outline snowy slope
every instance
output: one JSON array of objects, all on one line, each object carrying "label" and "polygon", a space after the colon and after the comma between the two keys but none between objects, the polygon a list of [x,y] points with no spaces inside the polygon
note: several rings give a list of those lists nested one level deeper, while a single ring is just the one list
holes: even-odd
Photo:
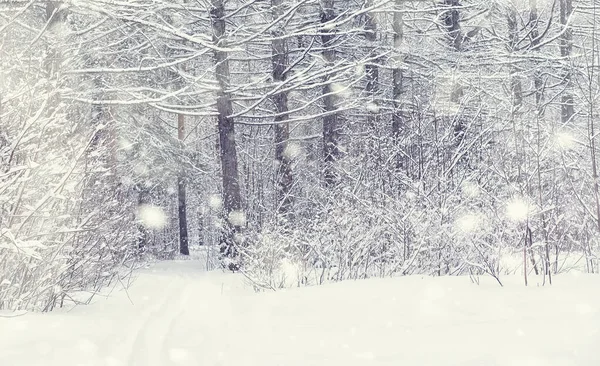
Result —
[{"label": "snowy slope", "polygon": [[50,314],[29,314],[13,318],[0,317],[0,366],[66,366],[75,365],[114,366],[226,365],[231,366],[353,365],[478,366],[553,366],[557,365],[600,366],[600,276],[570,275],[559,276],[552,287],[531,286],[525,289],[518,278],[504,279],[508,286],[501,288],[492,280],[483,280],[480,286],[472,284],[468,278],[427,278],[415,277],[348,282],[318,287],[257,294],[245,287],[241,276],[216,272],[202,272],[200,262],[192,261],[163,262],[140,272],[137,280],[127,293],[122,291],[107,299],[99,299],[92,305]]}]

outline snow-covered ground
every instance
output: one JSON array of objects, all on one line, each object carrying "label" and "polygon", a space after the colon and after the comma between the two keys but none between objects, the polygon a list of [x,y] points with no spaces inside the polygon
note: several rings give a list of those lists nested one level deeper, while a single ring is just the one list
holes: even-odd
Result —
[{"label": "snow-covered ground", "polygon": [[0,366],[124,366],[216,365],[239,366],[383,365],[430,366],[542,366],[600,366],[600,276],[569,274],[557,277],[553,286],[538,287],[536,278],[531,278],[529,288],[522,286],[520,277],[504,278],[505,287],[501,288],[491,279],[482,279],[481,285],[472,284],[467,277],[428,278],[414,277],[352,281],[331,285],[266,293],[254,293],[237,274],[203,271],[200,261],[174,261],[159,263],[138,273],[138,277],[129,291],[119,291],[107,299],[97,298],[94,304],[48,314],[31,314],[10,318],[0,316]]}]

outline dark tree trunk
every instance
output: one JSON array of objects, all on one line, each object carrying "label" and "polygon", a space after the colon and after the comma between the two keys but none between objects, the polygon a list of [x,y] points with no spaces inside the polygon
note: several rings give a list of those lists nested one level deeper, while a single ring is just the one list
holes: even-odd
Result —
[{"label": "dark tree trunk", "polygon": [[[514,66],[510,66],[510,84],[511,90],[513,111],[512,116],[514,118],[517,111],[522,105],[522,84],[517,73],[518,69]],[[510,9],[507,15],[507,19],[509,34],[509,44],[511,53],[515,52],[518,40],[519,40],[519,32],[517,22],[517,13],[515,9]]]},{"label": "dark tree trunk", "polygon": [[[323,119],[323,138],[324,160],[324,178],[326,187],[334,187],[339,181],[339,176],[336,170],[335,164],[339,157],[339,148],[338,144],[339,140],[338,113],[336,113],[338,101],[338,97],[334,94],[334,90],[331,83],[326,82],[332,78],[332,69],[325,79],[326,84],[323,89],[325,112]],[[320,31],[323,48],[323,56],[328,67],[333,67],[336,59],[335,42],[335,31],[327,26],[323,26]],[[324,25],[335,19],[334,0],[321,0],[321,24]]]},{"label": "dark tree trunk", "polygon": [[[538,24],[539,20],[537,6],[537,0],[530,0],[529,3],[530,7],[529,22],[533,27],[530,32],[531,46],[535,48],[537,53],[539,51],[538,46],[540,43],[540,37],[538,28]],[[539,117],[541,117],[542,113],[543,84],[541,74],[537,66],[534,75],[535,100],[537,112]]]},{"label": "dark tree trunk", "polygon": [[[186,199],[186,184],[183,172],[180,172],[178,179],[178,208],[179,230],[179,250],[181,255],[189,255],[188,234]],[[185,120],[183,114],[178,114],[178,138],[181,142],[183,144],[185,136]]]},{"label": "dark tree trunk", "polygon": [[[444,4],[447,9],[445,11],[442,17],[451,49],[455,52],[461,52],[463,47],[463,35],[460,22],[461,20],[459,8],[460,6],[460,0],[444,0]],[[464,92],[462,86],[454,79],[450,96],[450,102],[454,105],[460,105]],[[458,118],[454,127],[454,134],[456,138],[456,146],[460,145],[464,139],[466,128],[463,118]],[[458,69],[459,65],[453,63],[453,68],[454,70]]]},{"label": "dark tree trunk", "polygon": [[[366,13],[365,33],[365,37],[367,41],[367,44],[372,46],[371,57],[375,59],[367,64],[365,68],[367,81],[366,90],[371,98],[371,102],[375,102],[376,93],[379,85],[379,58],[377,58],[377,29],[375,15],[371,13]],[[367,3],[368,7],[372,6],[372,0]]]},{"label": "dark tree trunk", "polygon": [[[148,247],[150,236],[150,232],[142,223],[138,223],[137,226],[138,231],[137,236],[137,245],[138,249],[142,250]],[[149,199],[149,193],[147,189],[142,184],[138,184],[135,186],[135,190],[137,193],[137,203],[139,207],[148,203]]]},{"label": "dark tree trunk", "polygon": [[574,99],[572,91],[573,87],[571,65],[570,66],[573,44],[573,34],[572,27],[569,23],[573,10],[572,0],[560,0],[560,22],[562,26],[566,28],[560,39],[560,49],[562,61],[564,63],[563,70],[563,84],[565,89],[563,92],[561,99],[561,121],[563,125],[571,121],[575,113],[574,108]]},{"label": "dark tree trunk", "polygon": [[[286,91],[275,94],[272,99],[275,106],[277,114],[274,119],[275,141],[275,158],[277,165],[276,183],[277,187],[277,212],[279,216],[285,219],[289,216],[293,202],[291,191],[293,183],[293,179],[291,162],[293,157],[290,150],[288,149],[289,137],[288,109],[288,96]],[[274,38],[272,42],[272,73],[275,86],[285,82],[286,78],[285,72],[288,66],[288,58],[286,40],[285,38],[277,38],[284,35],[283,24],[276,24],[276,28],[273,32]],[[271,4],[273,12],[273,19],[276,19],[284,13],[285,0],[272,0]]]},{"label": "dark tree trunk", "polygon": [[[404,76],[402,68],[403,56],[401,53],[401,46],[403,42],[404,32],[404,25],[403,14],[400,12],[402,0],[396,0],[393,18],[393,50],[396,54],[394,58],[394,65],[392,72],[393,84],[392,88],[393,104],[392,127],[392,135],[394,144],[398,149],[405,124],[402,103],[404,83]],[[401,154],[397,154],[396,161],[396,171],[399,172],[405,167],[404,158]]]},{"label": "dark tree trunk", "polygon": [[[379,87],[379,64],[380,60],[377,56],[378,51],[377,48],[377,30],[376,21],[374,17],[375,15],[371,13],[366,13],[365,33],[365,37],[367,41],[367,44],[373,47],[370,53],[372,60],[368,62],[365,67],[366,79],[366,91],[369,98],[369,102],[377,106],[378,105],[377,94]],[[370,113],[368,119],[368,126],[370,130],[369,132],[373,134],[376,132],[376,129],[379,118],[377,113]],[[367,5],[368,7],[372,6],[372,0],[368,0]],[[370,136],[375,138],[375,135]]]},{"label": "dark tree trunk", "polygon": [[443,16],[444,23],[450,42],[451,47],[456,51],[460,51],[462,47],[462,35],[460,23],[460,13],[458,8],[460,5],[460,0],[444,0],[444,5],[448,8],[445,12]]},{"label": "dark tree trunk", "polygon": [[[59,71],[61,60],[61,56],[58,49],[49,44],[47,50],[47,55],[45,59],[45,67],[48,79],[53,80],[60,79]],[[47,27],[49,30],[52,26],[60,21],[62,16],[60,8],[60,2],[54,1],[48,1],[45,8]],[[53,90],[52,88],[53,83],[48,83],[50,97],[48,103],[46,115],[50,116],[54,114],[60,101],[60,96],[57,91]]]},{"label": "dark tree trunk", "polygon": [[[237,254],[235,239],[236,233],[242,230],[239,220],[230,220],[232,215],[240,211],[241,202],[234,121],[232,117],[233,110],[231,98],[229,93],[230,75],[228,56],[225,50],[213,50],[216,66],[216,78],[220,88],[217,94],[217,101],[219,144],[222,173],[223,205],[224,213],[224,225],[221,240],[221,254],[226,257],[234,258]],[[224,0],[212,0],[210,14],[213,33],[213,42],[221,48],[227,47]]]},{"label": "dark tree trunk", "polygon": [[[480,28],[476,28],[468,32],[464,32],[461,22],[461,0],[443,0],[444,7],[446,8],[442,16],[450,50],[449,53],[455,53],[450,57],[455,58],[450,61],[452,69],[452,81],[450,96],[450,105],[453,107],[447,115],[447,121],[453,124],[453,132],[455,140],[454,144],[457,150],[461,148],[465,140],[470,123],[466,122],[470,119],[464,115],[457,113],[463,104],[462,100],[465,94],[465,90],[458,76],[462,63],[455,61],[462,57],[458,54],[465,50],[465,44],[477,34]],[[466,153],[461,155],[458,161],[460,165],[469,169],[472,154]]]}]

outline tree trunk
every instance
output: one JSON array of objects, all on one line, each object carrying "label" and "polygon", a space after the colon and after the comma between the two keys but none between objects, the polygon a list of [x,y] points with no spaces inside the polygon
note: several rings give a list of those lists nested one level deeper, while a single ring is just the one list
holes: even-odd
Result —
[{"label": "tree trunk", "polygon": [[[338,115],[335,111],[337,110],[338,98],[334,93],[334,89],[331,83],[326,82],[332,78],[332,72],[331,69],[325,79],[326,84],[323,89],[325,112],[323,119],[323,138],[324,160],[324,178],[326,187],[334,187],[339,181],[339,176],[336,170],[335,163],[338,159],[340,154],[338,143],[339,138],[338,121]],[[335,19],[334,0],[321,0],[321,23],[323,26],[320,31],[323,48],[323,56],[327,67],[333,67],[336,59],[335,42],[335,36],[334,31],[329,23]]]},{"label": "tree trunk", "polygon": [[[529,23],[533,25],[533,27],[530,33],[531,42],[531,46],[536,48],[536,52],[539,52],[538,46],[540,43],[540,38],[538,26],[539,19],[538,14],[537,4],[537,0],[529,0],[530,10]],[[534,76],[535,99],[538,117],[539,115],[541,117],[543,111],[542,108],[543,84],[541,74],[539,67],[535,67]],[[536,60],[536,64],[538,63]]]},{"label": "tree trunk", "polygon": [[[143,224],[138,222],[137,227],[137,247],[139,250],[143,250],[148,247],[150,236],[150,232]],[[137,194],[137,203],[138,207],[148,203],[148,198],[149,194],[147,188],[142,184],[137,183],[135,187],[135,190]]]},{"label": "tree trunk", "polygon": [[[523,101],[522,84],[518,74],[518,68],[512,64],[513,60],[511,56],[509,70],[509,79],[511,103],[511,109],[510,118],[513,129],[515,154],[522,154],[522,145],[524,144],[519,117]],[[516,9],[510,7],[507,14],[507,19],[509,46],[510,56],[514,55],[519,39],[519,28],[517,22],[519,18],[518,18]],[[522,174],[523,170],[520,164],[517,164],[517,173],[516,180],[518,184],[522,184]]]},{"label": "tree trunk", "polygon": [[[233,112],[232,102],[229,94],[230,74],[228,57],[226,52],[222,50],[213,50],[216,67],[216,78],[220,88],[217,94],[217,101],[219,144],[222,173],[223,207],[225,215],[221,240],[221,255],[231,258],[238,256],[235,243],[236,232],[241,231],[242,221],[232,218],[240,215],[241,201],[234,122],[231,116]],[[225,13],[224,0],[212,0],[210,12],[214,43],[222,48],[227,46],[225,28]]]},{"label": "tree trunk", "polygon": [[[512,106],[513,110],[510,116],[514,119],[522,104],[522,84],[518,74],[518,69],[514,66],[510,66],[510,84],[512,100]],[[517,14],[516,10],[511,8],[507,16],[507,20],[509,33],[509,44],[511,55],[515,50],[519,37],[519,33],[517,23]]]},{"label": "tree trunk", "polygon": [[[536,147],[537,145],[536,164],[538,191],[538,203],[540,207],[544,207],[543,193],[544,189],[542,182],[542,174],[543,168],[541,163],[542,139],[542,127],[541,122],[543,119],[543,83],[539,67],[535,67],[534,75],[535,101],[535,115],[537,134]],[[539,20],[537,6],[537,0],[530,0],[530,11],[529,22],[533,27],[530,33],[531,40],[531,46],[536,48],[536,52],[539,52],[538,46],[540,43],[540,38],[538,26]],[[545,265],[544,280],[547,274],[551,285],[552,283],[551,271],[550,264],[550,254],[548,230],[548,225],[546,215],[543,211],[540,215],[542,235],[545,243],[545,250],[544,261]],[[536,273],[537,275],[537,266],[533,263]],[[533,259],[533,250],[531,249],[531,255]]]},{"label": "tree trunk", "polygon": [[[180,254],[185,255],[189,255],[188,234],[186,199],[186,182],[182,172],[179,173],[178,180],[178,208],[179,230],[179,241],[180,239],[179,248]],[[178,114],[178,138],[182,144],[184,143],[185,133],[185,120],[183,114]]]},{"label": "tree trunk", "polygon": [[[286,91],[277,93],[273,97],[273,102],[276,108],[276,115],[274,119],[275,141],[275,158],[277,166],[276,181],[277,198],[276,202],[277,206],[277,214],[284,219],[288,218],[292,207],[293,201],[291,194],[293,179],[291,163],[293,155],[288,147],[289,141],[289,137],[288,108],[288,96]],[[272,51],[272,74],[275,87],[285,82],[286,78],[285,72],[288,66],[288,59],[286,39],[281,37],[284,35],[284,27],[282,21],[276,25],[273,32]],[[284,13],[285,0],[272,0],[271,4],[273,12],[273,21]]]},{"label": "tree trunk", "polygon": [[560,0],[560,22],[562,26],[566,28],[560,39],[560,49],[562,60],[564,64],[563,69],[563,79],[562,83],[565,88],[561,97],[561,121],[563,125],[571,121],[574,115],[574,100],[572,91],[573,87],[571,65],[570,66],[573,44],[573,33],[571,25],[568,24],[573,11],[572,0]]},{"label": "tree trunk", "polygon": [[[366,13],[365,36],[368,46],[369,44],[372,48],[370,55],[374,60],[369,62],[365,67],[366,77],[367,82],[366,86],[366,90],[370,98],[371,103],[377,103],[376,98],[379,85],[379,58],[376,58],[377,54],[377,30],[376,21],[372,13]],[[370,125],[377,122],[376,116],[370,116]],[[367,3],[367,7],[371,7],[374,0],[369,0]]]},{"label": "tree trunk", "polygon": [[[380,58],[376,56],[378,55],[377,42],[377,28],[375,14],[370,12],[366,13],[365,32],[366,46],[371,47],[370,56],[370,60],[365,67],[366,85],[365,89],[370,106],[367,121],[368,142],[366,155],[368,164],[365,168],[375,172],[374,166],[381,166],[381,148],[378,137],[378,127],[380,119],[378,95],[379,87],[379,78]],[[365,5],[370,8],[373,4],[373,0],[369,0]]]},{"label": "tree trunk", "polygon": [[[58,48],[49,45],[47,51],[47,55],[45,59],[45,66],[48,77],[51,80],[59,80],[60,78],[59,71],[61,63],[61,56]],[[45,8],[47,27],[49,30],[53,25],[61,20],[62,15],[60,11],[60,2],[54,1],[48,1]],[[55,113],[56,109],[60,102],[60,96],[57,90],[49,89],[50,98],[48,102],[48,108],[46,112],[46,116],[51,116]],[[53,83],[48,83],[50,89]]]},{"label": "tree trunk", "polygon": [[595,222],[597,230],[600,231],[600,189],[597,158],[596,139],[596,130],[594,114],[595,106],[594,99],[596,92],[595,88],[593,87],[596,76],[594,70],[599,66],[596,60],[597,49],[596,32],[597,28],[596,23],[597,10],[594,6],[593,11],[591,53],[591,66],[588,72],[588,135],[590,151],[590,155],[592,168],[593,187],[595,206],[596,219]]},{"label": "tree trunk", "polygon": [[444,0],[444,5],[448,8],[445,12],[443,16],[444,23],[450,42],[450,46],[456,51],[460,51],[462,48],[462,35],[460,23],[460,13],[458,8],[460,5],[460,0]]},{"label": "tree trunk", "polygon": [[[460,13],[458,7],[460,7],[460,0],[444,0],[444,4],[447,8],[443,16],[444,23],[446,30],[450,46],[453,51],[458,53],[462,51],[463,37],[460,21],[461,21]],[[453,106],[459,106],[464,93],[463,89],[455,75],[453,75],[450,96],[450,101]],[[454,134],[457,140],[456,145],[459,146],[463,141],[466,128],[463,118],[458,118],[454,127]],[[459,67],[460,66],[453,61],[452,67],[455,74]]]},{"label": "tree trunk", "polygon": [[[392,73],[393,83],[392,89],[393,99],[392,131],[393,143],[398,149],[401,140],[401,136],[405,124],[402,107],[402,103],[404,78],[402,67],[403,56],[401,51],[404,35],[404,24],[403,15],[400,11],[403,0],[396,0],[395,5],[392,28],[393,30],[393,51],[395,55],[393,61],[394,61]],[[396,164],[396,172],[401,171],[407,164],[404,163],[405,157],[397,153]]]}]

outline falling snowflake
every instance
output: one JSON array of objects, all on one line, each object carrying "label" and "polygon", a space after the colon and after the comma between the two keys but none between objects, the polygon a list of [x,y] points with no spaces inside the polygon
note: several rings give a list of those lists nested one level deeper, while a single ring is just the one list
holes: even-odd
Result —
[{"label": "falling snowflake", "polygon": [[134,144],[128,140],[124,138],[119,138],[118,144],[121,149],[126,151],[130,151],[134,148]]},{"label": "falling snowflake", "polygon": [[221,196],[217,194],[213,194],[208,197],[208,204],[211,209],[216,210],[220,210],[222,207],[222,200]]},{"label": "falling snowflake", "polygon": [[471,181],[464,181],[461,186],[461,189],[464,195],[467,197],[473,198],[479,196],[480,192],[480,190],[479,186],[475,183]]},{"label": "falling snowflake", "polygon": [[365,75],[366,71],[366,68],[364,64],[361,63],[357,65],[355,69],[355,73],[357,77],[361,77]]},{"label": "falling snowflake", "polygon": [[133,169],[134,173],[139,176],[146,176],[148,175],[150,170],[149,169],[147,165],[143,163],[139,163],[135,165]]},{"label": "falling snowflake", "polygon": [[153,205],[145,204],[139,206],[137,214],[138,218],[144,227],[151,229],[161,229],[166,226],[167,222],[167,217],[163,210],[159,207]]},{"label": "falling snowflake", "polygon": [[560,132],[555,135],[555,139],[557,144],[561,149],[566,150],[572,149],[575,145],[575,139],[573,135],[567,132],[562,131],[564,132]]},{"label": "falling snowflake", "polygon": [[302,150],[300,146],[298,144],[294,143],[288,143],[284,150],[283,154],[288,160],[292,160],[301,154]]},{"label": "falling snowflake", "polygon": [[518,222],[525,221],[528,217],[530,213],[530,206],[525,200],[521,198],[515,197],[507,204],[507,208],[506,212],[507,216],[510,220]]},{"label": "falling snowflake", "polygon": [[380,107],[374,102],[369,102],[368,104],[367,102],[366,108],[368,111],[375,114],[375,113],[379,113],[380,109]]},{"label": "falling snowflake", "polygon": [[333,83],[330,87],[331,87],[331,91],[335,94],[339,95],[343,97],[348,97],[350,94],[350,88],[341,84],[337,83]]},{"label": "falling snowflake", "polygon": [[244,212],[242,211],[232,211],[228,216],[228,220],[232,225],[237,226],[245,226],[246,222],[246,216]]},{"label": "falling snowflake", "polygon": [[465,214],[457,220],[455,224],[458,229],[464,233],[468,233],[472,232],[476,230],[480,224],[481,219],[479,215],[475,214]]}]

